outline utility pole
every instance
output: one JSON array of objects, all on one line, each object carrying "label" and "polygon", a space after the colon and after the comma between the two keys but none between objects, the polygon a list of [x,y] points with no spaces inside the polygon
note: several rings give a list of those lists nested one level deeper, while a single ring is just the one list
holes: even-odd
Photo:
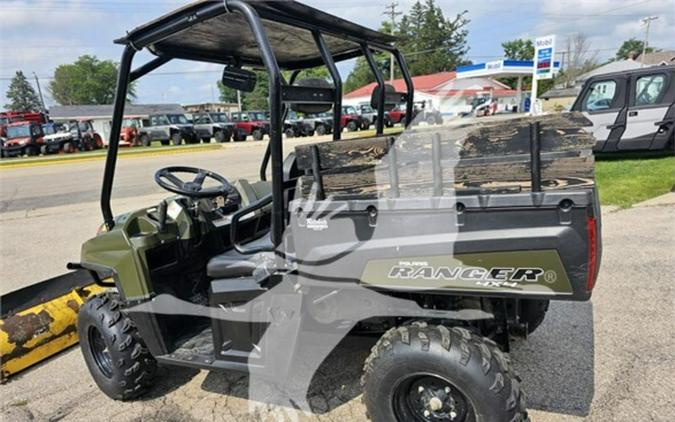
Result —
[{"label": "utility pole", "polygon": [[[392,35],[395,31],[396,27],[396,17],[403,14],[397,10],[398,6],[398,1],[394,0],[389,4],[385,6],[386,11],[382,13],[389,16],[391,20],[392,30]],[[393,81],[395,78],[394,59],[395,59],[393,54],[391,54],[390,61],[390,81]]]},{"label": "utility pole", "polygon": [[649,40],[649,33],[651,21],[658,19],[658,16],[651,16],[641,19],[641,21],[642,25],[646,25],[645,38],[643,45],[643,49],[641,57],[641,67],[644,67],[644,58],[647,51],[648,44]]},{"label": "utility pole", "polygon": [[42,107],[42,112],[45,113],[46,111],[46,109],[39,81],[37,74],[34,71],[33,74],[35,79],[39,94]]}]

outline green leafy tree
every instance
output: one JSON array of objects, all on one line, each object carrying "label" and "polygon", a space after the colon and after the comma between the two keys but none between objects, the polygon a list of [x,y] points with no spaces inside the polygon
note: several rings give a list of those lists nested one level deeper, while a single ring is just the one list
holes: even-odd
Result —
[{"label": "green leafy tree", "polygon": [[12,111],[36,111],[41,109],[41,105],[38,97],[34,89],[30,84],[22,71],[17,71],[12,79],[6,95],[10,103],[4,106]]},{"label": "green leafy tree", "polygon": [[[644,46],[644,42],[635,38],[631,38],[626,40],[617,51],[615,57],[616,60],[623,60],[628,58],[633,52],[636,56],[642,54]],[[654,51],[654,49],[648,46],[645,52],[650,53]]]},{"label": "green leafy tree", "polygon": [[533,60],[535,51],[534,45],[532,40],[515,39],[510,41],[504,42],[501,44],[504,51],[504,57],[508,59],[517,60]]},{"label": "green leafy tree", "polygon": [[[56,68],[53,79],[49,87],[53,98],[61,105],[111,104],[114,100],[118,70],[117,64],[110,60],[99,60],[94,56],[82,55],[74,63],[61,65]],[[131,83],[128,93],[128,100],[135,98],[135,86]]]},{"label": "green leafy tree", "polygon": [[405,40],[398,46],[406,57],[413,76],[454,70],[458,66],[469,63],[465,57],[468,51],[466,39],[468,32],[466,26],[470,22],[466,15],[467,11],[460,13],[449,19],[445,18],[441,9],[436,5],[434,0],[426,0],[423,5],[419,0],[414,4],[409,13],[403,16],[396,34]]},{"label": "green leafy tree", "polygon": [[[513,40],[507,41],[501,44],[504,52],[504,56],[506,59],[517,60],[533,60],[535,51],[534,45],[532,41],[518,38]],[[517,78],[513,77],[501,78],[498,80],[514,89],[517,87]],[[531,86],[531,78],[525,78],[523,88]]]},{"label": "green leafy tree", "polygon": [[237,103],[237,90],[226,86],[220,81],[218,81],[217,86],[219,90],[219,97],[220,101],[227,103]]}]

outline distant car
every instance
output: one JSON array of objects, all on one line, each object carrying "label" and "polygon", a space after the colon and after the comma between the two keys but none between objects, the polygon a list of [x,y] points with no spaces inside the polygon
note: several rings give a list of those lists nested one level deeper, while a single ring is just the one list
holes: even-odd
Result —
[{"label": "distant car", "polygon": [[621,72],[593,76],[586,81],[571,110],[583,113],[593,124],[592,131],[597,141],[593,151],[598,152],[655,151],[666,151],[675,154],[675,65],[651,67]]},{"label": "distant car", "polygon": [[287,118],[284,122],[284,132],[287,138],[300,137],[314,136],[315,132],[315,126],[313,122],[309,121],[304,118],[300,117],[297,113],[290,111],[287,116]]},{"label": "distant car", "polygon": [[252,135],[253,139],[258,141],[263,139],[264,135],[269,134],[270,127],[268,115],[263,111],[246,111],[242,112],[235,112],[231,114],[234,123],[237,130],[234,137],[234,141],[244,141],[248,135]]},{"label": "distant car", "polygon": [[21,122],[9,123],[6,128],[6,137],[2,145],[1,153],[2,157],[13,157],[25,155],[30,156],[36,156],[40,154],[41,147],[44,141],[42,129],[40,124],[32,121],[19,121]]},{"label": "distant car", "polygon": [[130,147],[137,146],[151,146],[152,137],[144,127],[143,120],[139,118],[125,118],[122,123],[122,127],[120,135],[120,146],[126,146]]},{"label": "distant car", "polygon": [[169,114],[158,114],[150,115],[148,121],[149,125],[145,128],[152,139],[160,141],[162,145],[170,145],[168,144],[179,145],[183,142],[187,144],[200,142],[193,125],[183,113],[171,113]]},{"label": "distant car", "polygon": [[213,138],[218,142],[230,142],[235,130],[235,125],[227,115],[226,113],[218,112],[193,113],[193,122],[196,133],[201,140],[208,143]]},{"label": "distant car", "polygon": [[[372,126],[376,125],[377,121],[377,111],[373,109],[369,103],[362,103],[356,106],[357,111],[363,119],[362,126],[361,130],[367,130]],[[384,116],[384,127],[393,127],[389,113],[385,111]]]},{"label": "distant car", "polygon": [[43,155],[54,154],[61,152],[69,153],[74,151],[74,147],[72,141],[72,137],[67,127],[62,124],[56,123],[48,123],[42,125],[42,130],[44,134],[43,140],[43,144],[41,147],[41,152]]},{"label": "distant car", "polygon": [[316,134],[320,136],[332,133],[333,125],[333,117],[332,113],[323,112],[323,113],[312,114],[305,116],[305,121],[310,124],[313,125],[313,129]]},{"label": "distant car", "polygon": [[342,106],[341,124],[341,128],[346,128],[349,132],[353,132],[364,128],[366,120],[360,115],[354,106]]}]

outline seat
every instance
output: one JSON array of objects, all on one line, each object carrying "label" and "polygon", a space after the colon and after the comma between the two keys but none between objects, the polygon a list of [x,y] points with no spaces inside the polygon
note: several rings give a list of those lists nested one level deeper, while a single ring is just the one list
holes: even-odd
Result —
[{"label": "seat", "polygon": [[[256,269],[267,270],[274,264],[274,252],[263,252],[251,255],[242,255],[234,249],[232,249],[224,253],[216,256],[210,259],[207,265],[207,275],[211,278],[217,279],[228,278],[251,277]],[[272,247],[272,241],[269,233],[264,236],[250,242],[245,245],[248,247],[260,247],[258,246]]]}]

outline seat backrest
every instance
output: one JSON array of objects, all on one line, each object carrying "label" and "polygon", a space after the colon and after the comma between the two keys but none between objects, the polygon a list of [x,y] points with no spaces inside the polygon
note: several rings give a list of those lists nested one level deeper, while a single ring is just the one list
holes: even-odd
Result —
[{"label": "seat backrest", "polygon": [[[392,85],[386,84],[384,85],[385,91],[384,110],[389,111],[393,109],[401,103],[405,101],[407,95],[402,93],[397,92],[395,88]],[[379,105],[380,99],[380,87],[376,86],[372,93],[370,105],[375,110],[377,110]]]},{"label": "seat backrest", "polygon": [[[320,99],[318,101],[300,102],[295,102],[291,104],[291,110],[302,113],[309,114],[320,113],[329,111],[332,107],[332,98],[330,102],[325,102]],[[310,93],[312,88],[316,89],[317,91],[334,90],[333,85],[324,78],[307,78],[296,81],[293,85],[295,87],[310,88]]]}]

